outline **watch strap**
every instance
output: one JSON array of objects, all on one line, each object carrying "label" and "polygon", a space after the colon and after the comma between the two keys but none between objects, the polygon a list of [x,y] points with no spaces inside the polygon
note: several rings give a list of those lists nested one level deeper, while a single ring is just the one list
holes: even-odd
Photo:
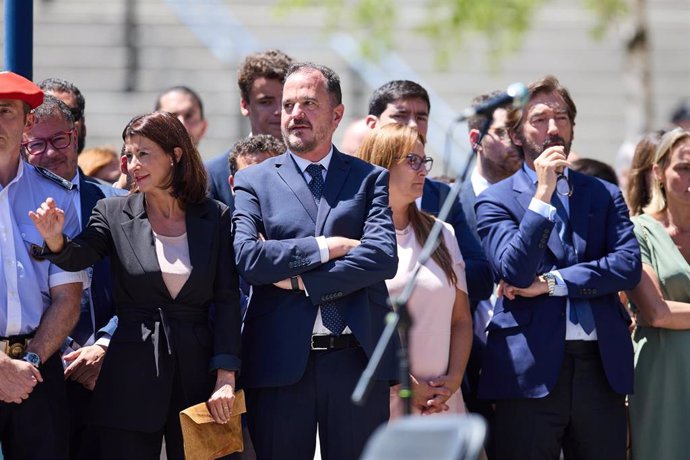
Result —
[{"label": "watch strap", "polygon": [[299,286],[298,276],[291,276],[290,279],[292,291],[296,292],[300,292],[301,290]]}]

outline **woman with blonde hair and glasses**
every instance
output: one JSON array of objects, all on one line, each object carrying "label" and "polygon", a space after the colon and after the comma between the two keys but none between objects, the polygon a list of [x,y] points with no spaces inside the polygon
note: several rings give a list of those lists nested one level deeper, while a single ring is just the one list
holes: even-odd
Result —
[{"label": "woman with blonde hair and glasses", "polygon": [[[412,404],[415,413],[429,414],[447,411],[458,413],[466,412],[459,387],[464,374],[472,343],[472,325],[465,276],[465,265],[452,226],[444,223],[440,240],[431,258],[419,272],[417,284],[408,304],[413,323],[409,337],[409,350],[413,393]],[[418,209],[416,201],[421,196],[425,178],[434,161],[425,155],[423,137],[413,128],[392,123],[371,132],[360,147],[358,154],[364,160],[388,169],[390,173],[389,197],[396,232],[399,263],[396,276],[386,282],[390,295],[394,297],[400,294],[418,263],[419,256],[436,218]],[[391,391],[391,419],[403,414],[395,387]]]},{"label": "woman with blonde hair and glasses", "polygon": [[634,333],[636,350],[634,395],[630,395],[630,408],[632,451],[634,459],[660,458],[665,460],[686,459],[690,450],[690,438],[687,434],[687,428],[690,424],[690,289],[690,132],[677,128],[667,133],[661,138],[653,161],[651,201],[642,214],[633,218],[636,236],[640,244],[643,267],[641,282],[628,294],[638,317],[638,326]]}]

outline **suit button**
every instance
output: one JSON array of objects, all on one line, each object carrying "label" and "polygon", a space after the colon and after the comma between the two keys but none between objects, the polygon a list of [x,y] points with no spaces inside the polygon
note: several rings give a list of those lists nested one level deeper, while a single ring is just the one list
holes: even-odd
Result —
[{"label": "suit button", "polygon": [[593,289],[592,292],[592,294],[596,295],[598,291],[596,290],[598,289]]}]

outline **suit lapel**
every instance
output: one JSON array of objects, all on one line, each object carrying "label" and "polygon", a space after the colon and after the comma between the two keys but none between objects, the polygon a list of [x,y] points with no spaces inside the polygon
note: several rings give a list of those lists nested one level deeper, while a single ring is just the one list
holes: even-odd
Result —
[{"label": "suit lapel", "polygon": [[322,235],[324,225],[327,217],[331,210],[337,203],[337,197],[347,177],[350,167],[348,159],[342,154],[334,148],[330,163],[329,168],[324,186],[324,192],[319,204],[316,222],[316,235]]},{"label": "suit lapel", "polygon": [[570,222],[573,235],[573,242],[579,262],[584,254],[588,235],[591,192],[590,185],[583,175],[571,170],[569,173],[573,182],[573,194],[570,198]]},{"label": "suit lapel", "polygon": [[210,218],[208,206],[196,204],[191,204],[187,206],[185,215],[187,238],[191,269],[191,272],[189,277],[175,299],[181,299],[188,289],[194,285],[194,280],[201,276],[205,276],[209,272],[206,268],[209,264],[210,251],[208,249],[208,243],[213,241],[214,223]]},{"label": "suit lapel", "polygon": [[[127,203],[124,208],[130,219],[121,223],[122,230],[132,249],[134,256],[137,260],[145,273],[160,272],[160,267],[156,256],[154,240],[151,226],[146,214],[144,204],[144,195],[141,193],[136,193],[128,198]],[[162,277],[159,277],[162,282]]]},{"label": "suit lapel", "polygon": [[317,218],[317,206],[313,196],[307,184],[303,175],[287,152],[277,159],[275,165],[277,173],[297,197],[312,221],[316,222]]}]

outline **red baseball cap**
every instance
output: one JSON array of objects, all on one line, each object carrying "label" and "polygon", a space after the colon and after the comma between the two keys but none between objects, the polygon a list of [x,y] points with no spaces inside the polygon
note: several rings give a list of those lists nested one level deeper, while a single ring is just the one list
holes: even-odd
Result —
[{"label": "red baseball cap", "polygon": [[8,71],[0,72],[0,99],[16,99],[27,103],[33,109],[39,106],[43,103],[44,95],[43,91],[35,84],[29,80],[15,73]]}]

